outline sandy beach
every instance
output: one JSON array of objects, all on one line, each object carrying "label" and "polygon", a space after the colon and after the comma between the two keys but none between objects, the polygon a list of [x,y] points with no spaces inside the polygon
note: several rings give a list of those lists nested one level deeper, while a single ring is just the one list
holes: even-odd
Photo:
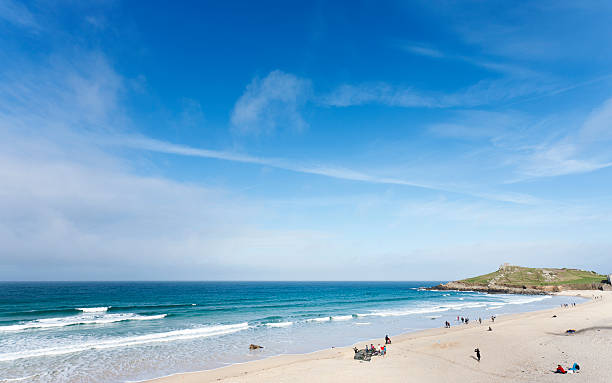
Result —
[{"label": "sandy beach", "polygon": [[[500,316],[492,323],[489,317],[480,324],[474,320],[468,325],[454,325],[449,329],[442,328],[404,334],[394,337],[385,357],[373,357],[371,363],[354,360],[352,347],[334,348],[304,355],[284,355],[208,371],[180,374],[148,381],[158,383],[250,382],[345,382],[368,381],[403,382],[554,382],[570,380],[574,382],[609,382],[608,366],[612,357],[612,292],[588,291],[564,291],[562,295],[600,298],[573,307],[552,309],[535,312]],[[580,373],[563,375],[553,373],[557,365],[571,366],[576,361],[581,367]],[[481,362],[476,361],[474,350],[477,346],[481,351]],[[383,338],[371,340],[375,345],[385,343]],[[568,329],[578,330],[574,335],[565,334]],[[364,349],[365,341],[354,346]],[[493,331],[486,331],[490,325]]]}]

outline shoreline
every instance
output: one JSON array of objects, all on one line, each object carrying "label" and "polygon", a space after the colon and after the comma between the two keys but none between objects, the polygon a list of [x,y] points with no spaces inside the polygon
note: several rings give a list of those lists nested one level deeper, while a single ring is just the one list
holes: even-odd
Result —
[{"label": "shoreline", "polygon": [[[372,379],[383,378],[388,381],[413,381],[406,377],[406,373],[413,376],[415,381],[486,381],[491,379],[502,380],[506,377],[494,371],[484,372],[475,372],[471,362],[475,362],[480,369],[482,365],[471,358],[474,346],[466,344],[468,339],[476,343],[482,340],[498,337],[498,328],[503,328],[502,335],[507,336],[507,332],[513,333],[513,327],[528,328],[530,323],[538,322],[540,328],[556,313],[566,317],[566,313],[583,318],[571,318],[573,322],[583,322],[590,319],[584,318],[584,314],[590,314],[594,306],[603,320],[612,318],[612,292],[585,290],[574,291],[568,290],[550,295],[586,298],[590,300],[569,308],[556,308],[527,312],[502,315],[492,324],[489,317],[480,324],[476,321],[468,325],[455,325],[448,329],[442,327],[403,333],[393,337],[393,344],[388,347],[388,355],[384,357],[374,357],[370,363],[353,360],[353,347],[363,348],[364,344],[384,344],[384,338],[362,341],[349,346],[334,347],[308,353],[276,355],[262,359],[232,364],[214,369],[180,373],[143,381],[151,383],[248,382],[289,381],[293,383],[299,382],[355,380],[373,374]],[[397,363],[415,353],[414,346],[420,346],[439,351],[445,363],[433,356],[434,360],[417,361],[421,359],[431,359],[432,355],[424,353],[417,357],[413,364]],[[485,345],[483,359],[492,357]],[[457,359],[456,352],[460,350],[465,358]],[[493,327],[494,331],[484,333],[489,325]],[[593,300],[592,296],[603,296],[601,300]],[[538,334],[547,332],[530,329]],[[532,381],[543,381],[541,376]],[[513,376],[509,381],[514,381],[519,377]],[[432,338],[436,338],[434,343],[430,345]],[[450,357],[443,357],[447,353],[451,353]],[[554,325],[564,322],[560,319]],[[575,324],[575,328],[583,328]],[[389,374],[393,370],[397,374]],[[461,371],[454,375],[457,369]],[[591,375],[585,373],[579,376]],[[465,378],[458,378],[466,374]]]}]

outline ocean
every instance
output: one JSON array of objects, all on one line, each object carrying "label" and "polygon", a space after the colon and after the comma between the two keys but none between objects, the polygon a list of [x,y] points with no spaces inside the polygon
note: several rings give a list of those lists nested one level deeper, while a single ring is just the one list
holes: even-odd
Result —
[{"label": "ocean", "polygon": [[[0,382],[120,382],[137,381],[182,372],[211,369],[281,354],[304,353],[352,344],[364,340],[442,326],[446,320],[457,326],[456,316],[468,317],[473,321],[511,313],[538,310],[580,300],[575,298],[543,296],[492,295],[474,292],[428,291],[421,288],[435,285],[440,282],[36,282],[2,282],[0,286]],[[262,345],[264,349],[249,351],[250,343]]]}]

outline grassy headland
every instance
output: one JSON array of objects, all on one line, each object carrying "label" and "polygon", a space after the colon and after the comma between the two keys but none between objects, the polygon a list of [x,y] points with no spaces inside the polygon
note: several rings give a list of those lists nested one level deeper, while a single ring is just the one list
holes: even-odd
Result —
[{"label": "grassy headland", "polygon": [[609,287],[606,276],[593,271],[586,271],[577,269],[559,268],[531,268],[504,264],[496,271],[491,273],[444,284],[435,287],[435,289],[474,290],[491,292],[526,293],[530,294],[545,293],[566,290],[586,290],[603,289]]}]

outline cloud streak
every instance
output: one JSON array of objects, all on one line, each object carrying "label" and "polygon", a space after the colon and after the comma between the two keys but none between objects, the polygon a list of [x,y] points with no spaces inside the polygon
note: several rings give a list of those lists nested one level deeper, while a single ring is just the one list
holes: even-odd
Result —
[{"label": "cloud streak", "polygon": [[185,156],[215,159],[266,166],[299,173],[315,175],[343,180],[363,182],[377,184],[398,185],[461,194],[484,199],[523,204],[536,203],[535,197],[520,193],[487,192],[483,191],[478,192],[465,188],[434,184],[425,182],[412,181],[399,178],[379,176],[356,170],[340,167],[317,164],[301,164],[284,159],[274,158],[264,158],[231,152],[196,148],[161,141],[141,136],[119,136],[104,138],[96,138],[96,142],[142,150]]},{"label": "cloud streak", "polygon": [[421,44],[407,44],[402,46],[403,49],[415,54],[435,58],[443,58],[447,56],[442,52],[429,46]]},{"label": "cloud streak", "polygon": [[506,77],[498,79],[484,79],[464,89],[450,93],[430,92],[421,92],[409,87],[392,86],[386,83],[367,83],[354,85],[348,84],[341,85],[328,94],[319,97],[318,102],[323,105],[337,107],[345,107],[372,104],[409,108],[439,108],[472,107],[498,104],[528,96],[547,94],[556,89],[555,85],[540,80]]},{"label": "cloud streak", "polygon": [[612,141],[612,137],[610,133],[612,126],[612,98],[607,100],[600,106],[594,109],[583,122],[578,129],[574,129],[559,139],[535,145],[526,157],[522,159],[519,165],[519,178],[510,182],[516,182],[529,179],[559,176],[592,172],[598,170],[612,167],[612,155],[608,147]]}]

